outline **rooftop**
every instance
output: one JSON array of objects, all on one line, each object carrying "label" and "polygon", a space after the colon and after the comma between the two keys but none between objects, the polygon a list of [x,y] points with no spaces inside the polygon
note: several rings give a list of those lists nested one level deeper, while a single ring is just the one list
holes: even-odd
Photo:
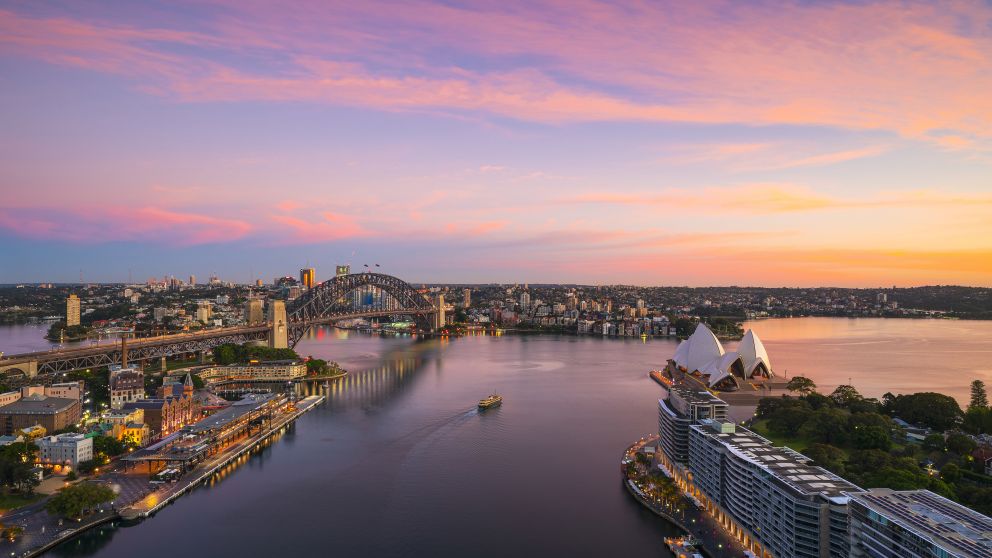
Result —
[{"label": "rooftop", "polygon": [[900,491],[880,488],[857,494],[850,494],[851,499],[906,529],[912,530],[943,549],[963,558],[992,558],[992,519],[961,505],[926,490]]},{"label": "rooftop", "polygon": [[687,403],[695,405],[712,404],[726,404],[723,400],[706,390],[690,388],[684,386],[676,385],[668,388],[671,395],[676,395]]},{"label": "rooftop", "polygon": [[726,423],[712,420],[706,420],[691,427],[723,444],[736,455],[765,469],[774,477],[803,495],[821,495],[839,502],[846,501],[847,493],[863,491],[859,487],[821,467],[810,465],[811,459],[787,447],[776,447],[768,440],[742,427],[736,427],[727,432]]},{"label": "rooftop", "polygon": [[40,415],[55,414],[66,410],[79,403],[77,399],[50,397],[42,395],[32,395],[21,399],[0,408],[0,413],[27,414],[36,414]]},{"label": "rooftop", "polygon": [[227,425],[236,421],[243,416],[258,409],[277,396],[271,393],[264,394],[250,394],[235,402],[230,406],[221,410],[214,414],[188,427],[189,432],[193,434],[201,434],[208,431],[216,429],[222,429]]}]

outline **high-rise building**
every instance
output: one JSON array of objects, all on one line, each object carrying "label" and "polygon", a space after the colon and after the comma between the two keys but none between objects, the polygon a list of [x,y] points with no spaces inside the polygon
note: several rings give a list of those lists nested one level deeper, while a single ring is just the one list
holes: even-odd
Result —
[{"label": "high-rise building", "polygon": [[191,286],[195,286],[196,284],[196,279],[195,275],[191,274],[189,277],[189,285]]},{"label": "high-rise building", "polygon": [[300,283],[304,288],[308,289],[312,289],[315,283],[315,268],[300,268]]},{"label": "high-rise building", "polygon": [[338,277],[348,275],[350,274],[350,265],[336,265],[335,276]]},{"label": "high-rise building", "polygon": [[463,291],[463,307],[468,309],[471,305],[471,296],[472,290],[469,288],[464,288]]},{"label": "high-rise building", "polygon": [[204,301],[197,304],[196,319],[200,322],[204,324],[209,323],[212,319],[212,303]]},{"label": "high-rise building", "polygon": [[530,306],[531,298],[529,292],[523,292],[520,296],[520,303],[521,307],[526,309]]},{"label": "high-rise building", "polygon": [[774,447],[770,441],[732,423],[704,418],[699,424],[690,426],[688,470],[691,474],[692,492],[725,529],[735,534],[750,551],[760,556],[807,558],[847,558],[850,554],[847,505],[851,494],[862,492],[860,488],[824,469],[810,464],[811,459],[785,447]]},{"label": "high-rise building", "polygon": [[81,309],[80,300],[76,294],[70,294],[66,300],[66,323],[67,327],[76,326],[80,325],[80,321]]},{"label": "high-rise building", "polygon": [[245,309],[245,322],[249,325],[257,325],[262,324],[264,320],[262,302],[260,299],[250,299],[246,302]]},{"label": "high-rise building", "polygon": [[886,488],[878,488],[850,495],[849,511],[850,519],[850,557],[855,558],[928,558],[937,557],[976,558],[992,556],[992,519],[927,490],[894,491]]},{"label": "high-rise building", "polygon": [[671,462],[685,465],[689,458],[689,427],[705,419],[726,420],[729,409],[729,405],[708,391],[680,386],[673,386],[668,389],[668,398],[658,400],[658,419],[661,447],[665,457]]}]

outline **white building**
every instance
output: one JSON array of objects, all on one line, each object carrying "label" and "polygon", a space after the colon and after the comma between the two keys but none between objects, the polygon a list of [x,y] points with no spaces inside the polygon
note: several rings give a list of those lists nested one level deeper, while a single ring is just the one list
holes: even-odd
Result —
[{"label": "white building", "polygon": [[56,436],[43,437],[36,441],[39,451],[39,458],[43,464],[68,465],[74,468],[81,462],[91,460],[93,456],[93,440],[84,435],[75,433],[69,433]]},{"label": "white building", "polygon": [[726,352],[717,338],[704,323],[700,323],[690,337],[680,343],[668,365],[669,373],[674,373],[676,369],[682,372],[698,376],[705,380],[707,387],[719,390],[728,391],[739,389],[745,380],[757,378],[769,378],[773,376],[771,361],[762,343],[752,329],[746,333],[740,343],[737,351]]}]

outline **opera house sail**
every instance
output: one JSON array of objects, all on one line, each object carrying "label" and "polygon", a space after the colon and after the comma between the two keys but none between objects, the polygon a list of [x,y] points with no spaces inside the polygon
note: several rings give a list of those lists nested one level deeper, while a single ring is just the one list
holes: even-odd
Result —
[{"label": "opera house sail", "polygon": [[773,377],[771,361],[761,341],[752,330],[746,332],[736,351],[727,352],[712,331],[705,324],[700,323],[689,338],[680,343],[666,369],[666,373],[673,378],[678,374],[687,374],[696,378],[708,388],[720,391],[733,391],[739,389],[745,381]]}]

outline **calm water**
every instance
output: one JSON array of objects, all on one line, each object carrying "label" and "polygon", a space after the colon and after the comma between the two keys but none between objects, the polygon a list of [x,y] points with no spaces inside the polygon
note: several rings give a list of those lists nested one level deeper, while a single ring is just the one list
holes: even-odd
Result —
[{"label": "calm water", "polygon": [[[174,556],[174,544],[192,544],[195,556],[262,555],[418,556],[599,555],[629,553],[664,556],[662,537],[671,532],[664,522],[641,509],[623,490],[618,473],[618,456],[628,442],[656,429],[656,400],[661,390],[645,376],[647,370],[658,367],[674,352],[674,341],[606,340],[588,337],[506,336],[421,341],[323,330],[300,344],[300,353],[340,361],[353,375],[330,388],[328,403],[301,418],[293,430],[212,486],[198,489],[137,526],[102,529],[55,550],[55,556]],[[850,378],[866,395],[936,389],[965,401],[968,383],[978,377],[992,383],[992,322],[821,319],[806,318],[754,322],[753,326],[765,342],[777,371],[811,376],[825,391]],[[0,351],[35,349],[25,338],[30,328],[0,328]],[[506,396],[504,407],[479,415],[473,403],[495,389]]]}]

